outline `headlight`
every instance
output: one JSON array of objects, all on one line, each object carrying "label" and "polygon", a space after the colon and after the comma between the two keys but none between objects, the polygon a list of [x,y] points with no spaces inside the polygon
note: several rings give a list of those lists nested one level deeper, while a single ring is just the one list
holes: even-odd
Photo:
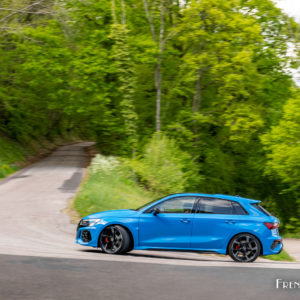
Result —
[{"label": "headlight", "polygon": [[103,220],[104,219],[82,219],[79,224],[80,227],[88,227],[93,226],[97,224],[105,224]]}]

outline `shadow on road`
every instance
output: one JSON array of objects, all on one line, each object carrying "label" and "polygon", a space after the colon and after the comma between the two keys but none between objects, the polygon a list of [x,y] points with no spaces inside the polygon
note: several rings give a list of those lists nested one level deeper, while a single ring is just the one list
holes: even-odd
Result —
[{"label": "shadow on road", "polygon": [[[207,256],[207,258],[202,256],[203,254],[200,256],[200,253],[191,252],[189,253],[199,254],[199,258],[195,257],[190,257],[176,256],[176,254],[172,253],[172,255],[157,254],[157,253],[150,254],[149,252],[145,253],[138,253],[133,252],[125,254],[121,255],[117,255],[119,256],[126,257],[141,257],[145,258],[164,259],[180,260],[189,261],[205,261],[226,262],[232,262],[222,258],[221,256],[216,259],[211,259],[214,257],[212,256]],[[98,255],[109,256],[113,256],[116,254],[106,254],[101,251],[102,250],[88,249],[81,249],[80,252],[93,253],[97,254]],[[179,251],[178,254],[180,253]],[[181,254],[182,256],[182,251]]]},{"label": "shadow on road", "polygon": [[[245,266],[249,264],[245,263],[238,263],[233,261],[227,256],[209,253],[187,252],[182,252],[178,251],[178,256],[176,252],[168,252],[168,254],[163,254],[166,251],[162,251],[162,255],[157,253],[157,249],[152,251],[156,253],[148,253],[153,250],[148,250],[143,253],[135,251],[123,255],[107,254],[103,253],[101,250],[91,249],[81,249],[78,251],[88,253],[95,253],[95,256],[100,255],[104,257],[111,257],[115,256],[119,257],[146,258],[162,260],[186,261],[203,262],[210,262],[214,263],[218,262],[232,264],[241,265]],[[277,265],[279,266],[283,264],[286,265],[298,265],[294,262],[278,261],[274,261],[260,258],[252,264],[259,265],[263,264]],[[190,253],[191,257],[187,257]]]}]

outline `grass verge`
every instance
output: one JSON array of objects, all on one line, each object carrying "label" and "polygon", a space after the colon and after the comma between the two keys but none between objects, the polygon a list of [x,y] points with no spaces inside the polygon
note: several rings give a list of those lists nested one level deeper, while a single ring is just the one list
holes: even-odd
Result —
[{"label": "grass verge", "polygon": [[289,261],[291,262],[296,261],[284,250],[282,250],[282,252],[278,254],[274,255],[263,256],[263,258],[270,259],[268,260],[281,261]]},{"label": "grass verge", "polygon": [[74,204],[75,209],[78,211],[81,217],[94,213],[102,211],[118,209],[134,209],[150,201],[155,198],[154,194],[149,192],[137,184],[134,178],[134,174],[119,160],[115,158],[102,156],[98,154],[93,160],[88,170],[88,177],[81,187],[81,188],[75,199]]},{"label": "grass verge", "polygon": [[287,233],[282,235],[284,236],[282,237],[287,238],[300,239],[300,233]]},{"label": "grass verge", "polygon": [[0,179],[5,177],[19,169],[21,167],[25,160],[25,155],[28,154],[28,150],[23,147],[19,144],[8,139],[2,136],[0,136]]},{"label": "grass verge", "polygon": [[32,140],[25,145],[9,139],[0,133],[0,180],[13,173],[21,168],[26,166],[38,160],[47,155],[56,148],[67,143],[77,142],[79,140],[77,138],[72,136],[68,137],[63,137],[63,136],[54,138],[51,141],[43,138],[41,138],[38,140]]}]

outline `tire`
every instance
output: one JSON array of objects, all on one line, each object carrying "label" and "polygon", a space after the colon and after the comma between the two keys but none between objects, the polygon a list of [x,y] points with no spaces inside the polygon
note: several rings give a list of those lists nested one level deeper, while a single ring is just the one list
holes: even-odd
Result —
[{"label": "tire", "polygon": [[233,260],[237,262],[241,262],[246,263],[254,262],[260,254],[261,252],[261,248],[259,240],[254,236],[250,234],[246,233],[241,233],[234,237],[230,242],[228,248],[228,253]]},{"label": "tire", "polygon": [[103,252],[110,254],[123,254],[129,251],[130,249],[131,240],[130,236],[128,232],[124,227],[117,225],[113,225],[106,227],[101,233],[99,239],[99,245],[101,248]]}]

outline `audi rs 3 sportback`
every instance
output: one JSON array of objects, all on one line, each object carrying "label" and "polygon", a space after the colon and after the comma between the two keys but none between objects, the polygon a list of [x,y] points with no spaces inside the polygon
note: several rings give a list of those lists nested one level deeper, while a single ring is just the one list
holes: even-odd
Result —
[{"label": "audi rs 3 sportback", "polygon": [[238,262],[253,262],[258,256],[276,254],[280,253],[283,247],[281,238],[278,231],[279,220],[257,204],[261,201],[234,196],[224,195],[213,195],[193,193],[171,195],[147,204],[135,210],[117,210],[101,212],[90,215],[80,220],[77,230],[76,242],[81,245],[101,248],[103,252],[113,254],[123,254],[134,249],[141,250],[151,249],[211,252],[230,255],[232,259]]}]

